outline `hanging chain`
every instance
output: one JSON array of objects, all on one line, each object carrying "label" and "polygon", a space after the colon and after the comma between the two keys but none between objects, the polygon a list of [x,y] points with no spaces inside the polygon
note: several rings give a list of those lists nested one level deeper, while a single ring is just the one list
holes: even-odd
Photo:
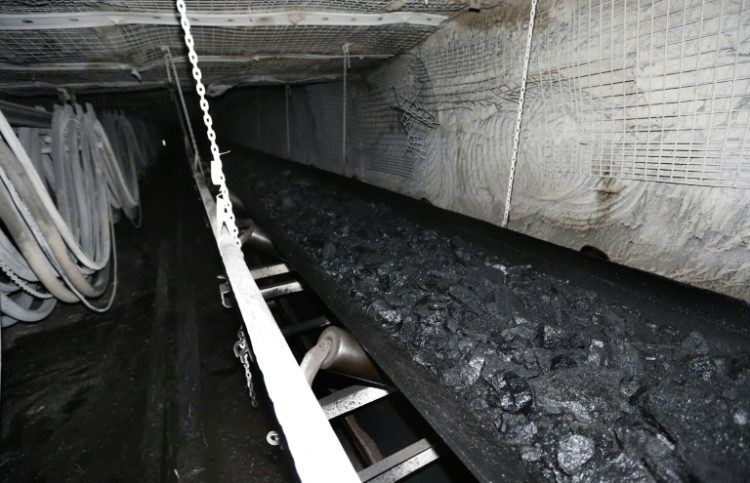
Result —
[{"label": "hanging chain", "polygon": [[202,80],[202,73],[198,65],[198,56],[194,48],[194,41],[189,20],[187,16],[187,10],[184,0],[176,0],[176,6],[180,16],[180,21],[184,34],[184,41],[188,51],[188,58],[192,66],[192,74],[196,84],[196,91],[200,99],[199,104],[203,114],[203,119],[206,129],[212,155],[211,168],[211,181],[220,188],[216,199],[217,209],[216,215],[217,229],[221,234],[221,227],[225,226],[232,242],[237,246],[241,246],[238,229],[235,222],[235,218],[227,186],[222,163],[211,116],[209,112],[209,103],[205,96],[206,90]]},{"label": "hanging chain", "polygon": [[0,258],[0,270],[14,283],[24,291],[33,296],[42,299],[47,299],[52,298],[52,294],[47,292],[41,292],[32,287],[32,284],[22,279]]},{"label": "hanging chain", "polygon": [[238,339],[234,344],[233,349],[235,357],[237,357],[243,365],[245,374],[246,382],[252,406],[257,407],[258,405],[251,372],[250,365],[252,358],[244,333],[243,327],[241,326],[238,331]]},{"label": "hanging chain", "polygon": [[[211,168],[211,181],[220,188],[216,199],[217,209],[216,216],[217,228],[221,236],[221,226],[226,226],[229,237],[236,246],[241,246],[232,206],[227,186],[222,163],[211,116],[209,112],[209,104],[205,96],[206,91],[202,81],[202,73],[198,65],[198,57],[194,47],[194,40],[190,30],[190,23],[187,17],[187,10],[184,0],[176,0],[176,4],[184,34],[184,39],[188,52],[188,58],[192,66],[192,74],[196,84],[196,91],[200,99],[199,103],[201,108],[212,155]],[[238,338],[233,347],[235,356],[240,359],[244,369],[247,386],[252,406],[257,408],[257,402],[250,367],[251,357],[249,347],[245,338],[244,331],[240,326]],[[173,75],[177,75],[175,70]]]},{"label": "hanging chain", "polygon": [[509,218],[513,185],[518,153],[520,130],[523,113],[525,95],[533,31],[537,0],[532,0],[528,29],[520,91],[517,116],[514,133],[513,146],[504,210],[501,226],[506,228]]}]

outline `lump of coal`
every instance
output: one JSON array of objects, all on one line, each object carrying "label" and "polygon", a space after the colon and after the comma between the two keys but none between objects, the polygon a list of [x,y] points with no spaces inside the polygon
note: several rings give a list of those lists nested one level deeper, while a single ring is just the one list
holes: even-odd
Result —
[{"label": "lump of coal", "polygon": [[680,353],[683,357],[698,356],[709,354],[709,345],[705,338],[697,331],[692,331],[683,341],[680,348]]},{"label": "lump of coal", "polygon": [[484,362],[483,357],[472,357],[467,363],[462,363],[450,369],[444,374],[443,381],[450,386],[468,387],[475,383],[479,378]]},{"label": "lump of coal", "polygon": [[594,456],[595,442],[586,436],[574,434],[567,437],[561,440],[558,445],[557,460],[560,467],[563,471],[569,475],[577,473],[586,462]]},{"label": "lump of coal", "polygon": [[592,424],[596,418],[600,421],[614,421],[619,415],[619,409],[616,401],[621,377],[621,373],[609,370],[580,368],[560,369],[538,377],[529,381],[536,398],[536,407],[544,413],[549,414],[572,414],[581,424]]},{"label": "lump of coal", "polygon": [[491,390],[489,394],[488,402],[490,406],[502,408],[505,412],[515,413],[529,408],[533,401],[532,393],[526,380],[515,374],[510,372],[497,371],[485,377],[485,380]]},{"label": "lump of coal", "polygon": [[388,303],[383,300],[379,299],[373,302],[370,306],[370,310],[375,313],[382,322],[392,325],[398,324],[402,322],[402,318],[398,311],[394,310]]},{"label": "lump of coal", "polygon": [[542,451],[536,447],[526,446],[521,449],[521,458],[525,461],[530,462],[534,462],[539,461],[542,457]]},{"label": "lump of coal", "polygon": [[608,483],[612,482],[625,483],[655,483],[656,481],[651,475],[646,467],[639,461],[633,459],[622,453],[620,453],[617,457],[607,462],[603,465],[595,469],[585,480],[589,483]]},{"label": "lump of coal", "polygon": [[689,481],[689,476],[681,461],[674,451],[675,447],[666,436],[652,428],[626,428],[617,429],[617,436],[625,453],[636,461],[644,463],[651,473],[659,481],[674,482]]},{"label": "lump of coal", "polygon": [[336,251],[336,247],[331,241],[325,243],[322,253],[322,256],[323,260],[328,260],[332,259],[335,255]]}]

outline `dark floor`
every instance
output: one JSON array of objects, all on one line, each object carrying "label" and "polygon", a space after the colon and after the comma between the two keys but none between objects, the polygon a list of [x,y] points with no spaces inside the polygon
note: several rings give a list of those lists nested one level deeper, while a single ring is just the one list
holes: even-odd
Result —
[{"label": "dark floor", "polygon": [[10,482],[33,481],[63,482],[68,481],[294,481],[284,452],[265,443],[266,432],[276,428],[268,409],[251,409],[242,370],[231,349],[241,322],[237,315],[220,307],[216,276],[223,272],[183,155],[175,154],[163,159],[144,187],[143,226],[138,230],[123,221],[116,227],[120,268],[117,302],[109,313],[96,315],[79,306],[59,307],[50,319],[35,326],[20,325],[3,331],[1,480]]},{"label": "dark floor", "polygon": [[431,207],[412,199],[236,147],[226,162],[230,185],[298,271],[402,391],[481,481],[519,481],[744,482],[750,480],[750,345],[748,304],[602,261]]}]

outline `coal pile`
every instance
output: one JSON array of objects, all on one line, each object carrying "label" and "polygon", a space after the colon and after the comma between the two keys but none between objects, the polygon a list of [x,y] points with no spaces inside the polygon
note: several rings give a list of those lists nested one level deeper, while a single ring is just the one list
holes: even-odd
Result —
[{"label": "coal pile", "polygon": [[408,349],[415,363],[435,374],[461,397],[469,411],[502,441],[514,448],[532,476],[540,480],[564,482],[627,482],[750,481],[750,343],[745,335],[721,336],[710,326],[699,330],[660,320],[544,271],[544,267],[517,263],[500,253],[489,253],[476,243],[445,230],[424,226],[402,215],[397,205],[356,195],[354,191],[299,171],[258,162],[234,184],[251,194],[268,217],[275,220],[294,244],[309,254],[319,268],[356,302],[386,334]]}]

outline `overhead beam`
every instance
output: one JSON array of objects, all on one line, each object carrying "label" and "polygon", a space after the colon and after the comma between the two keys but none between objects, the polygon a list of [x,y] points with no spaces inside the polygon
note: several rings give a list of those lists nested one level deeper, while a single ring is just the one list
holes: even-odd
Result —
[{"label": "overhead beam", "polygon": [[[0,63],[0,71],[20,71],[24,72],[55,71],[130,70],[134,69],[140,72],[155,68],[163,68],[164,64],[163,58],[140,64],[121,62],[65,62],[21,64]],[[329,60],[342,59],[344,54],[323,54],[292,53],[288,54],[256,54],[247,56],[201,55],[200,61],[210,63],[250,63],[265,60]],[[368,59],[384,60],[394,56],[387,54],[362,54],[351,56],[361,60]],[[180,57],[175,57],[174,63],[184,63],[187,59]]]},{"label": "overhead beam", "polygon": [[[407,24],[436,27],[449,18],[444,15],[416,12],[357,13],[313,11],[288,11],[239,14],[235,13],[193,12],[188,16],[193,27],[270,27],[293,26],[336,26],[345,27],[368,26],[380,26],[398,24]],[[0,31],[17,30],[46,30],[96,28],[112,26],[135,25],[180,26],[177,12],[126,12],[54,12],[34,14],[14,14],[0,15]]]}]

